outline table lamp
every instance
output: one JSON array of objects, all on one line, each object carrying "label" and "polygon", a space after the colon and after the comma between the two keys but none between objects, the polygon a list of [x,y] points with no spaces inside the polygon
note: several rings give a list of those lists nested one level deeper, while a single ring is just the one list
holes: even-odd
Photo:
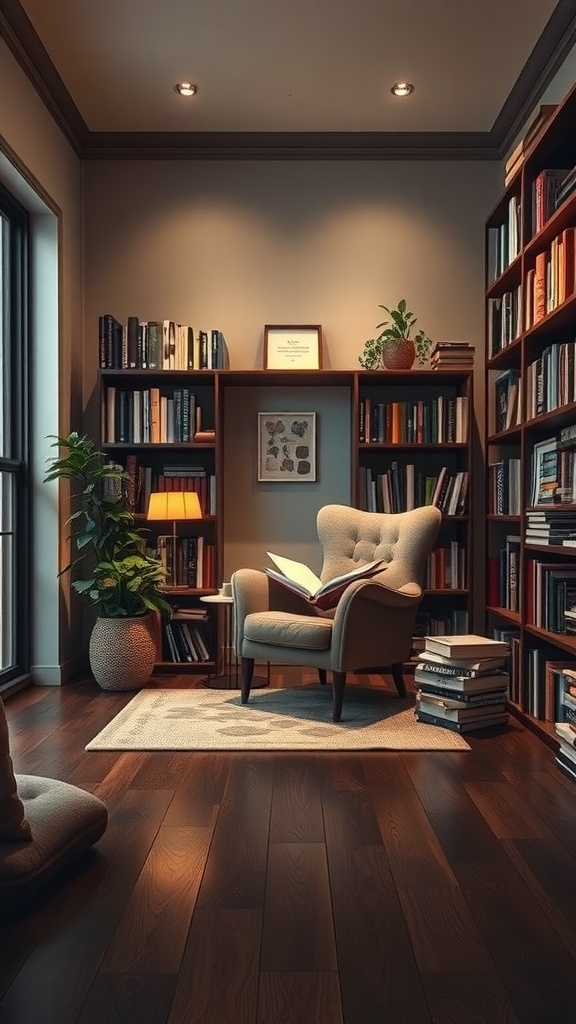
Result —
[{"label": "table lamp", "polygon": [[168,521],[172,520],[173,528],[172,538],[173,552],[172,564],[174,581],[173,585],[177,585],[176,580],[177,550],[177,538],[176,525],[177,521],[203,519],[198,494],[192,491],[166,491],[164,492],[151,492],[147,513],[147,520]]}]

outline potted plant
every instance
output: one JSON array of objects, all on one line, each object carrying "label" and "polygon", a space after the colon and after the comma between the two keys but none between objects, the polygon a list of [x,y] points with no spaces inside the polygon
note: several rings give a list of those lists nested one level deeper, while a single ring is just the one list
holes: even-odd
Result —
[{"label": "potted plant", "polygon": [[365,369],[375,369],[381,367],[389,369],[410,369],[417,357],[420,365],[425,363],[432,342],[421,329],[411,339],[411,333],[418,319],[407,308],[406,299],[401,299],[394,310],[382,305],[378,306],[387,312],[391,319],[378,324],[376,328],[383,328],[378,336],[365,342],[363,355],[359,357],[360,365]]},{"label": "potted plant", "polygon": [[99,613],[91,635],[89,648],[91,669],[99,685],[107,689],[132,689],[144,684],[152,672],[156,655],[156,646],[153,633],[153,612],[169,619],[172,609],[160,590],[167,574],[162,562],[146,553],[144,531],[136,527],[128,496],[128,475],[121,467],[106,464],[105,457],[88,437],[72,432],[66,437],[56,437],[52,447],[64,452],[50,461],[44,482],[67,479],[78,486],[70,496],[75,508],[65,522],[71,526],[71,538],[79,554],[58,575],[83,567],[83,578],[72,581],[73,589],[89,598]]}]

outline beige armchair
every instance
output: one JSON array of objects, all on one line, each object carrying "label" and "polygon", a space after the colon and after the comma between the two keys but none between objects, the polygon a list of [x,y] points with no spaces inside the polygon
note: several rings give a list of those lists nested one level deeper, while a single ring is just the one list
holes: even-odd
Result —
[{"label": "beige armchair", "polygon": [[333,685],[333,721],[340,722],[347,671],[383,671],[389,667],[400,697],[406,694],[401,664],[409,657],[416,613],[422,597],[421,583],[427,558],[437,538],[442,516],[437,508],[429,505],[399,514],[372,513],[341,505],[326,505],[317,514],[317,531],[323,551],[322,583],[363,563],[382,557],[387,563],[386,569],[372,578],[353,582],[346,590],[334,610],[318,614],[313,607],[258,570],[241,569],[232,574],[235,649],[242,666],[241,701],[248,702],[255,661],[316,667],[322,684],[326,682],[326,672],[331,670]]}]

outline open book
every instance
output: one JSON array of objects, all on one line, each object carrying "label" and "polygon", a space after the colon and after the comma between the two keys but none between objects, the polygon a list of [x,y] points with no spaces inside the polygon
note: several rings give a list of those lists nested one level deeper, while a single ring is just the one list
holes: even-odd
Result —
[{"label": "open book", "polygon": [[293,592],[300,595],[318,608],[325,610],[334,607],[349,584],[355,580],[372,576],[385,568],[384,559],[378,559],[364,564],[344,574],[323,583],[320,579],[306,564],[271,552],[266,553],[275,564],[279,571],[265,566],[266,574]]}]

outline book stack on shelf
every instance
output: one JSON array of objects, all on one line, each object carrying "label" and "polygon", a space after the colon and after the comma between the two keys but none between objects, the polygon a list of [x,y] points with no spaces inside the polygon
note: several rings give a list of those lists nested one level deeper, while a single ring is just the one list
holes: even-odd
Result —
[{"label": "book stack on shelf", "polygon": [[559,745],[556,755],[555,760],[572,778],[576,779],[576,669],[569,667],[563,667],[559,674],[560,684],[559,702],[557,707],[559,720],[555,721],[555,732]]},{"label": "book stack on shelf", "polygon": [[418,687],[416,698],[415,715],[417,720],[459,732],[469,732],[507,723],[508,717],[506,704],[509,684],[508,662],[509,648],[508,643],[472,634],[456,636],[427,636],[413,676]]},{"label": "book stack on shelf", "polygon": [[430,362],[432,369],[472,369],[474,364],[474,358],[475,348],[468,342],[437,342],[432,350],[430,358]]},{"label": "book stack on shelf", "polygon": [[510,155],[505,165],[505,186],[507,187],[523,166],[527,150],[542,130],[551,116],[557,108],[557,104],[541,104],[525,134]]}]

